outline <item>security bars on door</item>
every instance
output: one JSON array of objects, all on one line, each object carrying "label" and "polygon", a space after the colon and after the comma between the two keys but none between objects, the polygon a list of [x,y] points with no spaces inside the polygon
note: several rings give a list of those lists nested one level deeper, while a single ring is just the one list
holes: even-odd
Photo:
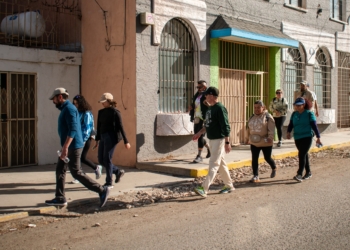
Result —
[{"label": "security bars on door", "polygon": [[36,75],[32,74],[10,73],[4,72],[0,74],[1,93],[0,108],[1,112],[0,143],[1,148],[0,153],[1,158],[0,167],[20,166],[27,165],[32,165],[37,163],[36,142]]},{"label": "security bars on door", "polygon": [[187,112],[188,106],[191,102],[194,91],[196,56],[197,58],[197,44],[194,39],[194,35],[188,25],[183,21],[179,19],[172,19],[164,27],[161,38],[161,43],[159,49],[159,111],[165,113],[180,113]]},{"label": "security bars on door", "polygon": [[337,122],[338,128],[350,128],[350,53],[345,53],[339,52],[338,57],[338,99]]},{"label": "security bars on door", "polygon": [[331,108],[331,68],[329,58],[329,56],[325,54],[322,48],[321,48],[317,51],[316,55],[316,59],[314,67],[314,91],[317,97],[317,103],[319,108]]}]

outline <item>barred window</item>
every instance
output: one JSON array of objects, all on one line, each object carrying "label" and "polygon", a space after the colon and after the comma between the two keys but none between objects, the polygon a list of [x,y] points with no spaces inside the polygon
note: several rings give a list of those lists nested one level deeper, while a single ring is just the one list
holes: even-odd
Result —
[{"label": "barred window", "polygon": [[343,8],[346,1],[338,0],[331,0],[330,3],[330,8],[331,18],[337,19],[338,20],[343,20]]},{"label": "barred window", "polygon": [[162,32],[159,50],[159,111],[166,113],[179,113],[186,112],[194,92],[195,73],[197,52],[197,44],[190,27],[183,20],[175,18],[169,21],[165,26]]},{"label": "barred window", "polygon": [[302,0],[287,0],[286,3],[297,7],[302,7]]},{"label": "barred window", "polygon": [[350,79],[350,53],[339,52],[338,57],[338,108],[337,112],[338,116],[337,123],[338,121],[338,128],[350,128],[350,83],[349,85]]},{"label": "barred window", "polygon": [[293,109],[294,96],[294,92],[300,87],[300,82],[305,79],[305,55],[304,51],[302,47],[298,48],[300,49],[295,49],[289,48],[287,51],[285,66],[284,73],[284,79],[283,88],[285,97],[288,101],[289,105],[289,109]]},{"label": "barred window", "polygon": [[314,67],[314,91],[317,97],[317,103],[319,108],[331,108],[331,73],[330,58],[328,54],[325,54],[324,50],[321,48],[317,51],[316,55],[316,59]]}]

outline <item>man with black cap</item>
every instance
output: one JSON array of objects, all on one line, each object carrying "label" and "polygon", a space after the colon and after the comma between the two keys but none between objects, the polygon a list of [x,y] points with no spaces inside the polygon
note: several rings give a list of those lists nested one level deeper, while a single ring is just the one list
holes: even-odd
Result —
[{"label": "man with black cap", "polygon": [[63,206],[68,205],[65,196],[65,176],[66,178],[67,165],[73,177],[90,190],[99,193],[100,199],[100,207],[103,207],[107,201],[109,193],[109,189],[102,186],[90,178],[82,171],[80,158],[84,144],[83,141],[78,111],[74,105],[67,99],[69,95],[65,88],[56,88],[50,98],[56,106],[61,112],[58,118],[58,132],[62,148],[56,166],[56,193],[54,199],[45,201],[46,205],[59,206]]},{"label": "man with black cap", "polygon": [[203,128],[193,136],[193,140],[197,140],[205,131],[209,140],[211,155],[209,162],[209,172],[201,186],[196,187],[194,190],[197,194],[206,198],[209,188],[217,173],[218,170],[224,183],[223,189],[219,193],[223,194],[231,192],[234,188],[230,174],[224,158],[225,154],[230,152],[231,146],[229,141],[230,129],[227,110],[218,100],[219,90],[214,87],[209,87],[205,93],[206,100],[210,106],[209,107],[206,113],[205,123]]}]

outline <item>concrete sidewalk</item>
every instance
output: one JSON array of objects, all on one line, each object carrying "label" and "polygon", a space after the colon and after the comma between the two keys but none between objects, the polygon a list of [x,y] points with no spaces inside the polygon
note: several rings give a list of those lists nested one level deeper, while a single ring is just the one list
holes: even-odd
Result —
[{"label": "concrete sidewalk", "polygon": [[[56,209],[55,207],[48,207],[44,204],[45,200],[54,198],[55,188],[55,165],[43,165],[17,168],[13,168],[0,170],[0,222],[9,220]],[[110,196],[117,196],[129,191],[153,189],[161,184],[193,180],[193,177],[202,176],[206,175],[208,167],[208,159],[205,159],[203,163],[197,164],[192,163],[195,154],[173,158],[165,161],[139,162],[137,167],[145,170],[133,169],[125,169],[126,173],[122,179],[111,191]],[[99,203],[97,194],[88,190],[80,184],[69,184],[73,179],[71,175],[67,173],[66,186],[66,197],[70,206],[88,202],[92,200],[98,205]],[[234,147],[232,151],[225,156],[230,169],[251,165],[251,155],[249,146],[245,145],[244,146]],[[311,151],[317,151],[326,149],[346,146],[350,146],[350,131],[344,131],[335,133],[322,135],[321,139],[324,145],[321,149],[313,147]],[[274,158],[281,158],[298,155],[293,140],[285,140],[281,148],[274,148],[273,151]],[[92,170],[86,166],[82,167],[91,178],[96,179]],[[105,174],[97,181],[101,184],[104,184],[105,178]]]},{"label": "concrete sidewalk", "polygon": [[[193,154],[184,156],[176,157],[162,161],[145,161],[137,163],[137,169],[159,172],[182,176],[195,177],[206,176],[208,172],[208,167],[209,159],[204,159],[202,163],[194,163],[192,162],[197,152],[193,152]],[[346,146],[350,146],[350,130],[321,135],[321,141],[323,145],[322,149],[315,146],[315,138],[310,152],[315,152],[326,149]],[[245,166],[251,166],[251,154],[249,145],[240,145],[242,146],[233,147],[230,153],[225,156],[226,161],[229,169],[239,168]],[[280,159],[282,158],[296,156],[298,153],[293,140],[284,140],[282,147],[276,147],[274,143],[272,154],[274,159]],[[264,160],[261,152],[259,162],[263,162]],[[206,156],[206,149],[204,149],[203,155]]]}]

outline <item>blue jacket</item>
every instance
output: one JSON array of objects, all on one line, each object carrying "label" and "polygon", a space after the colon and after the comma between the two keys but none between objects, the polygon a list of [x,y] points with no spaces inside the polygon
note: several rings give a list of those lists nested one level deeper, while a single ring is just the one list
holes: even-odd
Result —
[{"label": "blue jacket", "polygon": [[89,111],[85,111],[87,112],[79,112],[79,121],[81,122],[82,138],[84,143],[91,137],[91,133],[94,128],[94,119],[92,113]]},{"label": "blue jacket", "polygon": [[67,100],[57,109],[61,110],[61,112],[58,118],[58,133],[60,138],[61,146],[63,146],[68,136],[72,138],[73,138],[73,140],[69,147],[69,149],[76,149],[83,148],[84,143],[83,142],[81,128],[78,111],[74,105],[68,100]]}]

